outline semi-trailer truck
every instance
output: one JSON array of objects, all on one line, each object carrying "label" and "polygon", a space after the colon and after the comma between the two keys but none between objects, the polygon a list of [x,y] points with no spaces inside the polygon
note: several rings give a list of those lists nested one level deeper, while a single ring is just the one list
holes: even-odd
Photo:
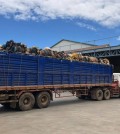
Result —
[{"label": "semi-trailer truck", "polygon": [[108,100],[115,95],[116,96],[120,96],[120,89],[118,85],[118,81],[113,81],[113,65],[108,65],[96,63],[83,62],[66,60],[40,56],[36,56],[21,54],[17,54],[4,52],[0,52],[0,102],[3,106],[8,107],[17,108],[23,111],[32,109],[35,106],[39,108],[44,108],[48,107],[50,103],[53,99],[53,95],[54,93],[56,98],[64,97],[60,95],[63,92],[70,92],[74,96],[78,97],[80,99],[84,99],[88,97],[94,100],[100,101],[103,100]]}]

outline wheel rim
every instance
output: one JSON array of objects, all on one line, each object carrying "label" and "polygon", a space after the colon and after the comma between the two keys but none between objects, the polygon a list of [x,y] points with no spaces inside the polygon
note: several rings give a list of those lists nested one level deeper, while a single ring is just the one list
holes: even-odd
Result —
[{"label": "wheel rim", "polygon": [[48,101],[48,97],[45,95],[41,97],[41,102],[44,106]]},{"label": "wheel rim", "polygon": [[103,98],[103,94],[102,90],[98,90],[97,94],[97,98],[95,99],[99,100],[102,100]]},{"label": "wheel rim", "polygon": [[102,92],[100,90],[98,93],[98,97],[102,97]]},{"label": "wheel rim", "polygon": [[30,103],[30,98],[25,98],[23,101],[24,106],[25,105],[29,105]]},{"label": "wheel rim", "polygon": [[106,97],[109,97],[109,93],[110,92],[106,91]]},{"label": "wheel rim", "polygon": [[106,90],[104,94],[104,99],[110,99],[110,91]]}]

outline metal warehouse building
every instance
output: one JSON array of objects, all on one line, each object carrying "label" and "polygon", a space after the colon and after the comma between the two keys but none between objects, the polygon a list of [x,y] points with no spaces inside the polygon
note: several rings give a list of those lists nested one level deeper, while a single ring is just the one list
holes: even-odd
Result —
[{"label": "metal warehouse building", "polygon": [[74,52],[81,53],[84,55],[90,56],[94,56],[100,58],[98,57],[103,58],[107,58],[111,61],[109,62],[114,65],[114,72],[120,73],[120,45],[116,46],[111,46],[107,44],[99,46],[91,44],[79,42],[67,40],[65,40],[64,39],[60,41],[51,47],[52,50],[61,51],[66,51],[68,53]]},{"label": "metal warehouse building", "polygon": [[85,43],[73,41],[63,39],[63,40],[60,41],[55,44],[56,45],[51,46],[52,51],[53,50],[60,51],[66,51],[78,49],[81,49],[89,47],[96,46],[96,45]]}]

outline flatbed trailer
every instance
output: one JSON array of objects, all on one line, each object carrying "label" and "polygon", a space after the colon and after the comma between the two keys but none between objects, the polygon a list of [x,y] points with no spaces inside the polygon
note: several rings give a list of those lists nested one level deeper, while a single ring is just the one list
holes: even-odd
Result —
[{"label": "flatbed trailer", "polygon": [[3,52],[0,52],[0,104],[1,104],[7,107],[18,108],[23,111],[32,109],[35,105],[39,108],[45,108],[49,106],[51,100],[53,100],[53,93],[55,93],[55,97],[58,98],[65,97],[69,97],[60,95],[65,92],[70,92],[74,96],[84,99],[88,97],[94,100],[107,100],[114,96],[120,96],[120,90],[118,86],[117,82],[112,83],[112,72],[113,68],[112,65],[107,65],[95,63],[84,62],[72,61],[61,59],[57,59],[48,57],[36,56],[20,54],[15,54]]}]

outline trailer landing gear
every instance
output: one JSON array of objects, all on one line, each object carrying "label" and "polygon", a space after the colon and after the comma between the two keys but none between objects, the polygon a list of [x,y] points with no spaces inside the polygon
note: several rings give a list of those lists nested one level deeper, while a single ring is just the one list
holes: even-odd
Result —
[{"label": "trailer landing gear", "polygon": [[83,95],[82,94],[79,98],[78,96],[78,99],[86,99],[87,96]]}]

